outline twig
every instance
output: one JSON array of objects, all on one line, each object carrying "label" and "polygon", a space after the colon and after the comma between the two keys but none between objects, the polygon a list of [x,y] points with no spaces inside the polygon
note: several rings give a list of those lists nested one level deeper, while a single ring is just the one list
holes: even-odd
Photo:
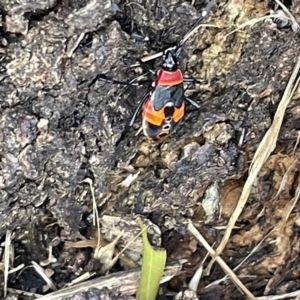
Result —
[{"label": "twig", "polygon": [[[249,299],[256,299],[253,295],[239,279],[235,274],[228,266],[220,256],[216,256],[216,260],[224,271],[225,272],[230,276],[231,280],[246,294]],[[187,227],[191,234],[193,234],[200,244],[202,244],[205,248],[210,254],[213,257],[216,253],[215,252],[207,242],[204,238],[194,226],[190,220],[189,221],[188,227]]]}]

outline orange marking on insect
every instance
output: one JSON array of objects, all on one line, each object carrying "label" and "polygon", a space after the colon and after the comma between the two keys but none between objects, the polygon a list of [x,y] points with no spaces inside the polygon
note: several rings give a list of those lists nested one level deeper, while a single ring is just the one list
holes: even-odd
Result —
[{"label": "orange marking on insect", "polygon": [[[145,103],[142,113],[143,118],[149,123],[150,123],[157,126],[161,126],[163,122],[166,117],[165,115],[164,108],[158,111],[155,111],[153,106],[153,102],[149,100]],[[185,113],[185,106],[184,101],[180,108],[178,108],[174,107],[174,112],[172,116],[173,121],[176,123],[180,121],[183,117]]]},{"label": "orange marking on insect", "polygon": [[160,111],[155,111],[153,105],[153,103],[150,98],[145,104],[143,108],[142,114],[143,118],[145,118],[146,121],[154,125],[159,126],[161,125],[165,117],[164,110],[165,109],[158,110]]},{"label": "orange marking on insect", "polygon": [[175,106],[175,110],[173,115],[173,119],[175,123],[179,122],[180,119],[182,119],[185,113],[185,106],[184,101],[182,105],[180,108],[176,108]]}]

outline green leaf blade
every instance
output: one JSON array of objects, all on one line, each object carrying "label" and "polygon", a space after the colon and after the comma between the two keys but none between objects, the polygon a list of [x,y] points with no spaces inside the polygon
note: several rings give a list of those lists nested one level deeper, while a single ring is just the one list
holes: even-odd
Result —
[{"label": "green leaf blade", "polygon": [[160,281],[162,277],[166,261],[166,253],[165,249],[154,249],[150,244],[148,240],[146,228],[139,217],[137,221],[142,231],[143,247],[143,260],[140,280],[136,296],[138,300],[155,300],[158,292],[159,286]]}]

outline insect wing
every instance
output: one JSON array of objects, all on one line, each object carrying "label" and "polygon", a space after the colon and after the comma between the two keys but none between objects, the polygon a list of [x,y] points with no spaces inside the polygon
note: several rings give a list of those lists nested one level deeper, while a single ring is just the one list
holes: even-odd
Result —
[{"label": "insect wing", "polygon": [[168,92],[172,91],[172,98],[169,97],[162,100],[166,100],[160,102],[164,104],[160,110],[156,110],[155,107],[156,102],[154,101],[158,98],[152,97],[144,104],[143,110],[143,130],[145,135],[149,138],[153,140],[157,140],[164,136],[168,135],[174,132],[184,115],[185,109],[185,105],[183,93],[183,89],[170,86],[169,87],[165,86],[160,89],[162,87],[159,87],[158,91],[164,91],[162,95],[165,97],[171,93]]},{"label": "insect wing", "polygon": [[143,129],[145,136],[153,140],[157,140],[162,137],[173,133],[182,119],[184,115],[185,105],[183,101],[181,108],[167,107],[158,112],[164,114],[163,118],[159,117],[156,123],[154,116],[157,116],[153,113],[148,115],[148,119],[146,116],[143,119]]},{"label": "insect wing", "polygon": [[165,86],[157,85],[151,97],[151,101],[152,99],[154,110],[158,111],[162,109],[169,103],[173,103],[173,105],[177,108],[181,107],[184,100],[184,92],[183,85],[182,83],[177,85],[171,86]]}]

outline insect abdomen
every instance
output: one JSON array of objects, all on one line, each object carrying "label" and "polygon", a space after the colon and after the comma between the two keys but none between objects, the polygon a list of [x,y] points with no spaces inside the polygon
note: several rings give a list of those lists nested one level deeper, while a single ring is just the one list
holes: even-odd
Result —
[{"label": "insect abdomen", "polygon": [[176,108],[172,102],[167,103],[165,107],[158,111],[154,110],[153,104],[151,100],[148,100],[145,104],[143,111],[143,131],[145,135],[149,138],[153,140],[157,140],[162,137],[170,134],[174,132],[182,117],[183,119],[185,106],[184,101],[181,106],[182,107]]}]

